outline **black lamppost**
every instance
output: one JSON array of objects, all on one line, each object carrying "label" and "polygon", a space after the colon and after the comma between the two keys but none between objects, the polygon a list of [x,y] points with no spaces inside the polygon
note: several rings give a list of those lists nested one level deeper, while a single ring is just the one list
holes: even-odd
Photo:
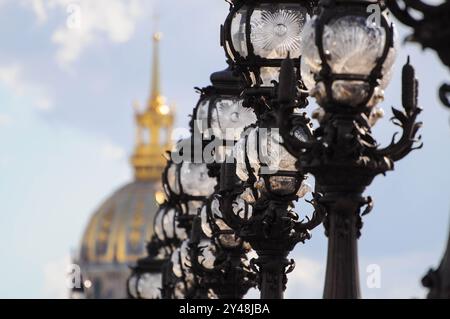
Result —
[{"label": "black lamppost", "polygon": [[[282,61],[289,55],[293,58],[296,63],[300,60],[303,27],[309,18],[315,11],[317,0],[299,0],[294,2],[285,0],[263,0],[259,1],[245,0],[230,0],[230,12],[222,28],[221,43],[229,60],[234,66],[236,71],[243,75],[247,84],[243,94],[245,101],[244,105],[251,107],[258,116],[270,110],[270,103],[276,94],[273,83],[278,80]],[[301,80],[300,69],[296,68],[296,79]],[[302,83],[298,83],[298,88],[303,89]]]},{"label": "black lamppost", "polygon": [[[189,266],[198,280],[198,286],[208,291],[208,296],[221,299],[241,299],[255,283],[255,274],[251,271],[247,259],[247,254],[250,248],[248,244],[236,236],[234,232],[223,220],[219,202],[215,195],[211,195],[206,202],[194,223],[189,242],[190,254]],[[246,127],[256,122],[257,118],[252,109],[243,106],[244,100],[241,95],[246,85],[245,80],[230,67],[229,69],[211,74],[212,86],[200,89],[201,95],[193,116],[194,138],[202,138],[202,145],[203,161],[208,162],[209,175],[220,181],[220,166],[233,149],[234,144],[240,137]],[[218,191],[218,184],[215,189],[216,194]],[[195,134],[197,130],[199,134]]]},{"label": "black lamppost", "polygon": [[[253,269],[259,274],[259,284],[261,291],[261,298],[282,298],[286,283],[286,273],[293,269],[293,261],[286,259],[289,253],[297,243],[309,238],[309,230],[321,223],[322,214],[316,213],[310,222],[303,223],[298,221],[298,216],[293,210],[293,201],[304,195],[303,183],[305,176],[299,172],[296,159],[289,154],[283,146],[283,141],[277,132],[278,124],[275,111],[283,102],[276,83],[280,79],[281,63],[289,54],[298,66],[301,54],[302,30],[309,16],[313,13],[316,1],[258,1],[236,0],[231,2],[230,13],[222,29],[222,44],[229,59],[246,80],[247,88],[242,92],[245,99],[244,105],[253,108],[258,117],[258,121],[236,145],[233,153],[236,163],[226,163],[222,166],[220,201],[224,221],[244,240],[249,242],[253,249],[257,251],[259,258],[252,262]],[[301,93],[300,70],[297,66],[295,71],[284,76],[284,84],[278,87],[295,86],[296,107],[301,108],[307,105],[306,96]],[[308,128],[306,124],[303,131],[298,128],[298,133],[308,137]]]},{"label": "black lamppost", "polygon": [[407,155],[414,148],[416,134],[421,125],[415,121],[420,109],[417,105],[417,83],[412,66],[408,62],[403,69],[403,111],[393,109],[394,122],[403,129],[402,137],[385,148],[380,148],[372,135],[369,117],[374,107],[383,97],[383,89],[388,85],[390,72],[395,56],[394,29],[384,10],[379,24],[370,22],[367,4],[380,4],[380,1],[360,1],[338,0],[333,1],[321,1],[321,13],[305,27],[302,62],[302,76],[309,90],[323,109],[323,113],[319,119],[320,126],[315,131],[311,141],[302,141],[294,136],[296,124],[289,116],[294,106],[284,108],[280,116],[285,124],[280,126],[289,151],[297,157],[303,170],[315,175],[317,190],[324,195],[318,202],[326,207],[327,214],[324,224],[329,241],[324,298],[360,298],[357,250],[357,243],[362,225],[361,216],[369,213],[373,205],[370,197],[364,197],[363,193],[375,177],[393,169],[394,163]]},{"label": "black lamppost", "polygon": [[181,208],[175,198],[176,193],[172,192],[172,188],[178,189],[177,185],[171,178],[169,186],[169,171],[174,171],[175,164],[169,160],[163,175],[163,183],[166,199],[164,203],[160,205],[159,209],[155,216],[154,225],[154,234],[147,246],[147,256],[137,261],[136,265],[132,266],[132,272],[127,284],[128,294],[130,298],[137,299],[156,299],[167,298],[172,290],[172,284],[169,270],[170,266],[170,258],[173,253],[187,237],[187,233],[185,228],[181,227],[177,217]]},{"label": "black lamppost", "polygon": [[160,252],[161,246],[159,240],[154,236],[147,246],[147,256],[137,261],[136,265],[132,267],[132,274],[128,281],[127,287],[129,296],[134,299],[161,299],[162,279],[162,272],[163,266],[166,261],[165,254]]},{"label": "black lamppost", "polygon": [[289,53],[297,63],[301,55],[300,47],[302,39],[301,33],[309,15],[313,13],[317,0],[301,0],[297,1],[277,0],[262,0],[258,1],[248,0],[231,0],[231,10],[222,28],[222,44],[228,57],[242,73],[250,86],[263,87],[273,87],[272,81],[278,81],[281,62]]},{"label": "black lamppost", "polygon": [[[180,141],[177,145],[176,149],[171,153],[171,160],[163,175],[163,184],[173,204],[179,207],[178,213],[175,219],[178,224],[178,228],[184,229],[183,233],[190,234],[192,229],[192,222],[205,201],[212,193],[216,184],[216,180],[208,175],[208,170],[205,163],[196,163],[193,158],[193,142],[191,138]],[[180,246],[173,251],[171,255],[170,261],[166,263],[163,278],[163,297],[168,299],[193,298],[207,298],[207,291],[202,290],[198,284],[198,280],[192,272],[190,268],[189,251],[189,240],[186,236]]]},{"label": "black lamppost", "polygon": [[[312,202],[315,206],[316,210],[311,220],[305,222],[299,221],[299,217],[293,210],[293,202],[304,196],[306,187],[304,184],[305,176],[300,173],[297,167],[297,160],[289,154],[282,145],[282,139],[275,129],[278,127],[275,110],[285,103],[293,103],[293,100],[285,100],[285,88],[289,89],[287,96],[296,83],[296,78],[293,69],[282,65],[281,70],[278,98],[277,103],[273,103],[274,111],[261,116],[258,127],[253,127],[248,134],[237,143],[234,150],[234,162],[227,161],[222,167],[221,180],[220,205],[224,220],[243,240],[248,241],[258,255],[257,259],[251,261],[252,267],[259,275],[259,284],[262,299],[282,299],[287,281],[287,273],[293,270],[295,262],[286,258],[296,244],[310,238],[309,231],[321,223],[324,211],[317,203],[318,195],[314,195],[316,199]],[[311,135],[309,127],[305,124],[304,128],[296,128],[300,135],[306,138]],[[288,60],[287,65],[292,62]]]},{"label": "black lamppost", "polygon": [[[385,3],[399,21],[408,26],[413,28],[413,34],[407,38],[407,40],[420,43],[423,48],[430,48],[436,51],[441,60],[450,69],[450,1],[446,0],[438,5],[434,5],[426,3],[420,0],[391,0]],[[449,97],[450,91],[450,84],[443,84],[439,91],[439,95],[442,102],[445,106],[450,107],[450,101]],[[415,12],[420,14],[422,18],[417,18],[419,15],[412,13]]]}]

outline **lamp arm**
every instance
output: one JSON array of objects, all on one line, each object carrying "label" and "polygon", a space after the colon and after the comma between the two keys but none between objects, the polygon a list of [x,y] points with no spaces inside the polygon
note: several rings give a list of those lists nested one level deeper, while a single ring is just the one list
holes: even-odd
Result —
[{"label": "lamp arm", "polygon": [[327,212],[324,206],[320,204],[320,200],[322,197],[322,195],[318,193],[312,193],[313,199],[310,201],[306,201],[313,206],[315,210],[314,211],[311,218],[306,217],[306,222],[302,221],[295,223],[294,230],[302,236],[307,233],[321,224]]},{"label": "lamp arm", "polygon": [[418,106],[417,98],[418,96],[418,80],[415,78],[414,69],[409,62],[409,57],[407,63],[403,68],[402,77],[402,98],[403,110],[392,108],[394,116],[391,120],[394,124],[402,128],[402,134],[399,140],[395,141],[397,134],[394,134],[390,145],[384,148],[374,150],[375,154],[395,162],[403,158],[413,150],[422,148],[421,136],[416,137],[418,131],[421,127],[423,123],[415,121],[422,110]]}]

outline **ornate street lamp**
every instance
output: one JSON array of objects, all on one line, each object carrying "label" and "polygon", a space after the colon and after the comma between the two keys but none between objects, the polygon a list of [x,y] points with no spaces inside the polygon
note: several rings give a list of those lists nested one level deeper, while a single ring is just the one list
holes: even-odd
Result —
[{"label": "ornate street lamp", "polygon": [[[194,219],[193,230],[189,245],[190,249],[190,267],[199,279],[199,286],[207,288],[210,298],[227,299],[242,299],[249,289],[256,286],[256,275],[251,268],[248,259],[247,254],[250,250],[250,246],[241,239],[235,235],[234,231],[219,219],[214,220],[209,217],[216,215],[212,211],[202,212],[202,216],[209,216],[208,220],[198,217]],[[211,202],[204,206],[203,211],[211,209]],[[214,209],[217,213],[218,206]],[[215,206],[220,204],[216,202]]]},{"label": "ornate street lamp", "polygon": [[192,220],[197,214],[207,197],[213,192],[214,188],[217,183],[215,179],[209,176],[206,164],[202,163],[194,163],[192,158],[176,163],[173,162],[173,154],[178,153],[177,159],[182,159],[191,155],[183,155],[183,152],[189,152],[193,144],[192,139],[186,139],[181,141],[177,144],[177,148],[172,154],[172,158],[163,175],[163,183],[165,190],[168,194],[172,202],[180,208],[179,214],[176,218],[180,227],[185,229],[188,234],[190,232]]},{"label": "ornate street lamp", "polygon": [[[178,228],[182,228],[186,234],[190,234],[192,227],[192,220],[198,214],[198,210],[207,198],[213,191],[216,184],[216,180],[208,175],[208,170],[205,163],[193,163],[192,150],[193,142],[191,138],[179,142],[176,149],[171,154],[171,159],[163,175],[163,183],[166,191],[173,204],[180,208],[175,218],[178,224]],[[181,246],[173,251],[169,262],[165,264],[163,279],[163,298],[174,298],[178,299],[183,298],[206,298],[206,292],[201,291],[197,283],[197,279],[189,268],[188,247],[189,240],[186,238],[181,244]]]},{"label": "ornate street lamp", "polygon": [[[283,140],[276,130],[278,125],[276,109],[285,102],[285,91],[287,87],[290,93],[297,93],[290,87],[295,87],[296,81],[294,70],[282,65],[277,103],[273,103],[274,111],[265,114],[260,118],[259,127],[255,127],[236,144],[234,151],[235,162],[223,164],[221,174],[220,211],[223,212],[223,219],[242,239],[249,242],[258,255],[257,259],[251,262],[253,270],[259,274],[259,285],[262,299],[282,299],[287,279],[286,274],[293,270],[295,261],[286,259],[288,255],[298,242],[303,242],[311,237],[309,231],[321,223],[324,212],[317,203],[319,196],[315,194],[312,203],[316,208],[312,219],[305,222],[298,221],[299,217],[293,210],[293,202],[305,195],[304,181],[306,177],[300,173],[297,166],[298,160],[290,155],[284,147]],[[309,129],[306,122],[301,135],[307,138]],[[298,133],[302,130],[297,128]]]},{"label": "ornate street lamp", "polygon": [[222,44],[228,57],[244,75],[249,86],[272,87],[272,81],[278,80],[281,62],[288,54],[298,61],[301,54],[300,45],[302,40],[301,33],[308,16],[311,15],[317,1],[311,1],[305,0],[301,1],[265,0],[258,1],[248,0],[230,0],[231,10],[222,28]]},{"label": "ornate street lamp", "polygon": [[167,177],[167,173],[174,164],[169,160],[165,172],[165,178],[163,178],[163,183],[166,194],[166,200],[159,208],[154,221],[154,235],[147,246],[147,256],[137,261],[136,265],[131,267],[132,273],[128,281],[127,287],[130,298],[137,299],[160,299],[165,297],[164,292],[170,284],[167,279],[169,277],[162,275],[167,272],[166,266],[172,253],[180,246],[181,242],[187,238],[187,231],[183,228],[179,227],[179,222],[176,217],[179,215],[180,208],[175,201],[171,189],[176,183],[172,183],[169,187],[169,180]]},{"label": "ornate street lamp", "polygon": [[[408,26],[413,28],[413,34],[407,38],[407,40],[417,42],[421,44],[423,48],[430,48],[436,51],[441,60],[446,66],[450,68],[450,2],[449,0],[444,1],[438,5],[432,5],[420,0],[393,0],[386,1],[386,5],[399,21]],[[450,107],[450,84],[443,84],[439,91],[439,95],[442,102],[445,106]],[[417,18],[420,14],[422,18]]]},{"label": "ornate street lamp", "polygon": [[321,1],[321,14],[305,27],[301,70],[305,83],[324,111],[311,141],[302,141],[294,135],[297,123],[290,118],[294,105],[285,104],[281,109],[279,116],[283,122],[281,134],[290,153],[299,159],[302,170],[315,176],[317,190],[324,195],[318,202],[326,207],[327,215],[324,223],[329,242],[324,298],[360,298],[357,252],[357,243],[362,225],[361,216],[370,212],[373,204],[371,198],[363,198],[363,192],[376,176],[393,169],[395,161],[400,160],[415,148],[416,134],[421,125],[415,121],[421,110],[417,105],[417,83],[413,68],[408,62],[403,69],[403,111],[393,109],[395,123],[404,130],[400,140],[394,140],[387,148],[380,148],[372,136],[369,118],[372,109],[382,98],[382,91],[389,82],[390,70],[395,57],[394,28],[384,10],[379,24],[372,22],[367,8],[367,4],[381,4],[377,1],[361,1],[337,0],[333,1]]},{"label": "ornate street lamp", "polygon": [[161,246],[159,241],[155,236],[147,246],[147,256],[137,261],[136,265],[132,267],[132,274],[128,281],[128,293],[131,298],[136,299],[161,299],[162,279],[162,271],[163,265],[166,261],[165,254],[160,252]]},{"label": "ornate street lamp", "polygon": [[244,107],[244,100],[242,93],[246,87],[243,77],[236,72],[232,67],[228,67],[226,70],[213,73],[211,76],[212,85],[202,89],[197,88],[201,95],[193,114],[194,137],[198,137],[194,134],[198,132],[203,142],[203,146],[208,148],[213,152],[205,155],[213,155],[209,158],[203,158],[209,165],[210,171],[214,165],[220,167],[220,163],[224,161],[225,155],[230,153],[235,143],[240,137],[246,127],[256,122],[257,118],[252,108]]},{"label": "ornate street lamp", "polygon": [[[189,266],[198,281],[198,286],[207,291],[209,298],[232,299],[241,299],[255,283],[255,275],[250,269],[246,254],[250,249],[249,245],[236,236],[234,232],[223,220],[217,195],[212,195],[208,199],[194,223],[189,244]],[[246,127],[256,122],[257,118],[253,110],[243,106],[245,100],[240,96],[245,87],[245,81],[230,67],[226,70],[214,73],[211,77],[212,86],[200,90],[201,96],[193,115],[194,130],[198,131],[203,143],[204,161],[208,163],[209,174],[220,181],[220,166],[231,152],[235,143],[241,136]],[[217,186],[215,192],[219,191]]]}]

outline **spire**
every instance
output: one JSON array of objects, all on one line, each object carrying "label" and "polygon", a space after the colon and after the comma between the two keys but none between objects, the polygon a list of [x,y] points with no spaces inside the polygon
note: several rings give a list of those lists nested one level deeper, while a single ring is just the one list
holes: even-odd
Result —
[{"label": "spire", "polygon": [[145,181],[159,181],[162,173],[167,162],[163,156],[166,151],[171,149],[171,139],[174,117],[172,108],[167,105],[165,97],[161,95],[160,72],[160,66],[159,45],[162,37],[161,33],[158,32],[153,35],[153,60],[150,96],[145,109],[141,111],[139,104],[135,102],[135,108],[137,128],[136,135],[136,145],[134,154],[131,160],[135,170],[135,176],[136,180]]},{"label": "spire", "polygon": [[159,44],[162,38],[162,34],[160,32],[156,32],[153,36],[153,54],[152,77],[151,86],[150,107],[153,104],[157,104],[159,99],[161,95],[160,60]]}]

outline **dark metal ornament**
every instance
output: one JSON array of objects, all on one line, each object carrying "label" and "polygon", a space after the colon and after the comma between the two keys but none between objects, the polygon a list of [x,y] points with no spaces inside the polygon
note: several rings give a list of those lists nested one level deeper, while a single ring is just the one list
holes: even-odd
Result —
[{"label": "dark metal ornament", "polygon": [[371,197],[365,198],[362,194],[376,176],[394,168],[394,162],[400,160],[413,150],[421,147],[414,144],[419,141],[415,137],[421,125],[416,119],[421,110],[417,105],[417,81],[414,74],[414,70],[408,62],[403,69],[403,111],[393,109],[394,116],[393,122],[402,128],[402,136],[396,141],[394,136],[391,144],[384,148],[379,148],[372,134],[366,113],[346,112],[348,108],[328,107],[324,118],[320,123],[320,127],[315,130],[313,140],[308,143],[295,138],[291,132],[296,129],[289,115],[293,109],[287,105],[279,112],[280,119],[285,125],[279,127],[290,127],[282,132],[289,151],[297,157],[303,170],[315,176],[317,191],[324,195],[318,201],[328,213],[324,223],[329,242],[324,298],[360,298],[357,256],[357,243],[362,225],[361,216],[369,213],[373,205]]},{"label": "dark metal ornament", "polygon": [[439,267],[436,269],[430,269],[426,276],[422,280],[423,286],[429,289],[428,298],[431,299],[450,299],[450,236],[449,239],[446,250]]},{"label": "dark metal ornament", "polygon": [[[437,53],[443,63],[450,68],[450,1],[446,0],[442,3],[438,5],[428,4],[421,0],[392,0],[386,1],[386,5],[398,20],[409,27],[413,28],[413,33],[405,40],[420,43],[423,48],[431,48]],[[439,96],[442,102],[445,106],[450,107],[450,84],[443,84],[439,90]],[[413,15],[412,11],[419,12],[423,18],[416,18],[417,15]]]},{"label": "dark metal ornament", "polygon": [[[310,202],[315,208],[312,218],[305,221],[299,221],[299,217],[293,210],[293,201],[298,199],[296,194],[298,189],[293,193],[280,193],[270,188],[270,178],[287,176],[296,178],[298,188],[305,177],[295,172],[285,172],[281,171],[263,177],[265,181],[265,186],[257,191],[253,189],[256,201],[253,205],[253,213],[249,218],[243,219],[235,214],[233,210],[233,204],[237,197],[247,188],[253,188],[255,177],[251,177],[246,183],[240,182],[236,175],[236,163],[223,163],[221,177],[221,209],[227,222],[243,240],[248,241],[259,257],[251,262],[253,270],[259,275],[259,285],[262,299],[282,299],[287,281],[287,274],[293,270],[294,262],[286,258],[298,242],[303,242],[310,238],[310,230],[321,224],[325,211],[319,203],[320,194],[313,194],[314,200]],[[296,85],[293,62],[289,59],[282,64],[276,103],[272,104],[274,111],[261,115],[259,123],[259,128],[278,128],[279,123],[276,110],[286,105],[298,105],[294,102],[297,91],[293,89]],[[247,164],[248,172],[251,173],[251,167]]]},{"label": "dark metal ornament", "polygon": [[161,243],[157,237],[153,236],[151,240],[147,245],[147,256],[138,260],[136,265],[130,267],[132,272],[127,284],[127,290],[129,298],[135,298],[131,292],[130,281],[131,283],[131,278],[135,277],[135,286],[133,289],[137,295],[137,299],[146,299],[139,290],[139,282],[141,279],[141,277],[147,274],[162,274],[164,264],[167,262],[167,258],[157,258],[158,254],[159,254],[162,247]]},{"label": "dark metal ornament", "polygon": [[[247,260],[246,253],[246,249],[243,248],[243,242],[239,245],[235,247],[229,248],[218,245],[217,241],[203,235],[201,228],[201,219],[198,216],[194,221],[193,230],[190,242],[190,253],[192,270],[199,279],[199,285],[208,291],[213,293],[219,299],[242,299],[249,289],[256,286],[256,275],[243,261]],[[206,268],[199,260],[199,256],[203,255],[203,251],[206,247],[201,246],[201,239],[209,240],[211,245],[216,245],[214,266],[211,268]]]}]

